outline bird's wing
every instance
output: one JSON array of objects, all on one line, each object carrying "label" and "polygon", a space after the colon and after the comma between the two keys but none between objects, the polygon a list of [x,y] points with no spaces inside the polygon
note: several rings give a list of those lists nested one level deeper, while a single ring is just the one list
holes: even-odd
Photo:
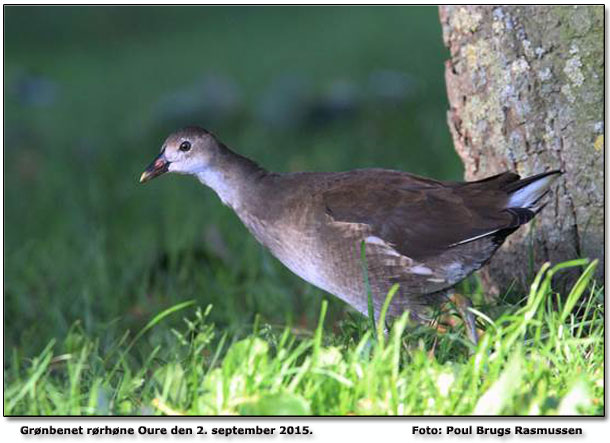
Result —
[{"label": "bird's wing", "polygon": [[507,183],[518,180],[519,175],[506,173],[477,182],[465,183],[445,183],[395,171],[370,170],[344,178],[329,186],[322,194],[327,213],[336,222],[363,224],[368,226],[371,235],[390,245],[400,254],[420,262],[443,253],[449,248],[520,225],[519,215],[504,209],[509,195],[501,188]]}]

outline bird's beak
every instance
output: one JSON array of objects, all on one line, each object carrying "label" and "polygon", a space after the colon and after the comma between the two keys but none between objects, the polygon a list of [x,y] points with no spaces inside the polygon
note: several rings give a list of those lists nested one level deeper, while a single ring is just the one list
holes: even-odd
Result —
[{"label": "bird's beak", "polygon": [[169,167],[170,162],[165,158],[164,153],[161,153],[145,170],[142,174],[140,178],[140,183],[146,182],[158,176],[167,172]]}]

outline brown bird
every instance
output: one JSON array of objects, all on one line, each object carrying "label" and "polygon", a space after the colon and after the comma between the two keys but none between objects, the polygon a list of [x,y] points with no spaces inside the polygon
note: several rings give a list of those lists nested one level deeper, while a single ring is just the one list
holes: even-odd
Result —
[{"label": "brown bird", "polygon": [[[476,182],[444,182],[400,171],[381,169],[363,169],[344,172],[319,172],[279,173],[269,172],[252,161],[232,151],[209,132],[199,127],[186,127],[170,135],[163,144],[161,152],[140,177],[142,183],[167,172],[193,175],[216,192],[224,204],[230,206],[255,238],[294,273],[310,283],[340,298],[364,314],[368,316],[368,295],[363,269],[365,262],[376,317],[388,292],[396,282],[400,285],[388,309],[389,319],[409,310],[412,319],[422,322],[429,321],[428,308],[445,302],[453,286],[484,265],[507,237],[521,225],[530,221],[543,206],[542,200],[561,171],[551,171],[523,179],[509,171]],[[473,314],[464,309],[468,335],[475,343],[477,338]],[[361,246],[365,249],[365,261],[361,257]]]}]

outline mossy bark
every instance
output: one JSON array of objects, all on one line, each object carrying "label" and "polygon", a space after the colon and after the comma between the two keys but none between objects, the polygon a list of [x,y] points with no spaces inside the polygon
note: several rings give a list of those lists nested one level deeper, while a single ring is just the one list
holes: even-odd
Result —
[{"label": "mossy bark", "polygon": [[440,6],[440,16],[444,40],[452,55],[446,63],[446,82],[450,106],[448,121],[456,149],[464,162],[466,180],[477,179],[508,170],[527,176],[553,169],[562,169],[565,173],[558,181],[548,204],[536,219],[536,223],[513,234],[493,258],[483,275],[490,289],[497,291],[517,281],[522,284],[531,281],[531,273],[545,261],[557,262],[578,257],[599,258],[602,262],[598,268],[598,277],[603,278],[604,232],[604,10],[603,6]]}]

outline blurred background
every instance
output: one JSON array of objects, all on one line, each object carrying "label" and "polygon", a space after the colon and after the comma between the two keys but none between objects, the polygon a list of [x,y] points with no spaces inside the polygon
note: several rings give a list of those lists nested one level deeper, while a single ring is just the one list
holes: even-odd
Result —
[{"label": "blurred background", "polygon": [[294,276],[257,244],[227,207],[222,206],[215,195],[190,177],[168,176],[140,186],[138,176],[157,153],[166,135],[181,126],[195,124],[208,128],[233,149],[276,171],[326,171],[370,167],[394,168],[442,179],[462,179],[462,166],[453,149],[446,123],[447,108],[443,61],[449,56],[442,43],[437,7],[5,7],[4,158],[4,213],[5,353],[37,354],[52,337],[63,337],[74,324],[99,337],[101,347],[114,342],[128,330],[137,330],[159,312],[184,300],[195,300],[199,306],[214,305],[212,316],[217,325],[236,331],[250,332],[256,313],[264,323],[310,329],[316,322],[323,296],[331,301],[327,326],[331,327],[356,316],[350,308]]}]

